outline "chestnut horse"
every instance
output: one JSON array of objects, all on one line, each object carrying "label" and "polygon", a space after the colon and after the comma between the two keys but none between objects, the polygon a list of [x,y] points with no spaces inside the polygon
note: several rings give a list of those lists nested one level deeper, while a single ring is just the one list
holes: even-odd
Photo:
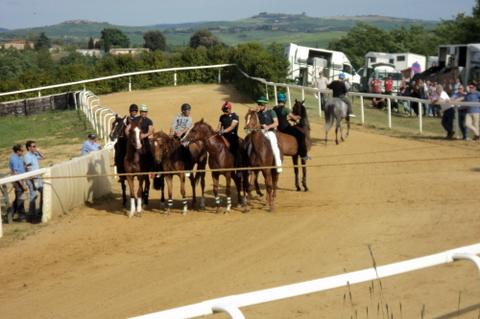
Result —
[{"label": "chestnut horse", "polygon": [[[202,119],[194,124],[187,134],[183,139],[185,142],[192,143],[202,141],[204,144],[209,155],[208,160],[209,166],[211,169],[234,168],[235,158],[236,154],[232,154],[229,149],[228,142],[224,137],[216,133],[213,128]],[[219,175],[224,175],[226,180],[226,213],[230,212],[231,206],[231,180],[233,177],[237,190],[237,196],[238,204],[246,203],[246,182],[248,174],[245,170],[237,175],[235,171],[230,170],[226,171],[212,171],[213,186],[213,190],[215,198],[216,208],[217,214],[220,209],[220,197],[218,196],[219,180]],[[243,187],[244,195],[245,196],[241,197],[241,191]],[[245,176],[245,183],[242,183],[242,176]]]},{"label": "chestnut horse", "polygon": [[[137,123],[131,122],[127,133],[126,154],[124,160],[124,168],[126,173],[142,173],[142,155],[143,151],[142,142],[140,138],[140,129]],[[128,213],[128,217],[132,217],[134,214],[141,215],[142,209],[143,183],[148,179],[147,175],[138,174],[140,175],[127,175],[126,178],[130,192],[130,209]],[[134,177],[137,177],[139,185],[136,193],[135,194],[134,181]],[[135,208],[135,203],[136,205],[136,211]]]},{"label": "chestnut horse", "polygon": [[[156,133],[155,133],[151,142],[154,160],[156,164],[161,164],[165,171],[178,171],[191,170],[191,155],[188,149],[184,148],[179,140],[176,139],[161,131]],[[168,189],[168,199],[167,214],[173,206],[172,192],[173,182],[173,176],[176,175],[180,177],[180,190],[182,197],[182,203],[183,207],[182,212],[185,216],[188,210],[185,188],[185,177],[186,173],[172,173],[164,174],[164,177],[167,183]],[[188,174],[193,187],[194,185],[194,178],[193,174]]]},{"label": "chestnut horse", "polygon": [[[266,167],[275,166],[273,153],[270,142],[265,136],[262,131],[256,110],[250,109],[245,116],[245,129],[248,133],[245,139],[244,146],[247,156],[248,166],[253,167]],[[275,211],[274,200],[276,196],[276,192],[278,177],[277,169],[266,168],[262,168],[261,171],[264,176],[267,194],[267,204],[270,211]],[[250,187],[253,181],[257,189],[257,193],[259,193],[257,179],[258,173],[258,169],[254,169],[251,178]],[[293,136],[292,140],[296,140]]]}]

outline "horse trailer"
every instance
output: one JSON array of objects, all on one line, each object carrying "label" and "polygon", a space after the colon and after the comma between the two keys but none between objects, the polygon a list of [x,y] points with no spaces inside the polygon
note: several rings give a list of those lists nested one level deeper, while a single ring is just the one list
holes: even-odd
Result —
[{"label": "horse trailer", "polygon": [[395,53],[373,52],[368,52],[365,56],[365,64],[368,69],[372,64],[385,63],[393,65],[395,69],[400,71],[404,73],[409,70],[410,78],[415,74],[420,73],[426,70],[427,62],[427,58],[422,55],[410,53]]},{"label": "horse trailer", "polygon": [[360,76],[357,75],[348,57],[342,52],[316,48],[305,47],[290,43],[285,50],[285,56],[289,62],[289,68],[287,78],[305,86],[313,84],[321,71],[326,78],[330,82],[338,79],[340,74],[344,74],[346,79],[354,87],[360,86]]},{"label": "horse trailer", "polygon": [[475,43],[473,44],[451,45],[440,45],[438,51],[438,66],[441,68],[458,68],[460,72],[460,79],[464,85],[472,81],[480,81],[480,43]]}]

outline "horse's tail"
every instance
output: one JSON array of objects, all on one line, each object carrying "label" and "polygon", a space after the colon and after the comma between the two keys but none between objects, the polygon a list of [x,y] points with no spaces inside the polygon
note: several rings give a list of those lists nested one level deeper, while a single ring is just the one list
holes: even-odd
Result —
[{"label": "horse's tail", "polygon": [[324,111],[325,117],[325,132],[328,132],[332,126],[334,122],[335,104],[333,101],[329,101],[325,106],[325,113]]}]

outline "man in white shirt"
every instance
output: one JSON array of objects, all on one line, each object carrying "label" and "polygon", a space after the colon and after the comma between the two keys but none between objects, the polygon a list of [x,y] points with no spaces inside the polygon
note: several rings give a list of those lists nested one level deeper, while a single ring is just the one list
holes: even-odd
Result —
[{"label": "man in white shirt", "polygon": [[444,90],[442,85],[438,84],[435,89],[436,93],[436,99],[432,100],[432,104],[436,105],[440,105],[442,112],[443,110],[442,120],[441,124],[447,133],[446,138],[449,139],[453,138],[455,133],[453,130],[453,123],[455,116],[455,112],[452,105],[441,104],[450,101],[450,97],[448,95]]},{"label": "man in white shirt", "polygon": [[[328,85],[328,79],[324,77],[323,72],[323,70],[319,72],[318,76],[319,77],[315,79],[315,84],[314,82],[315,87],[319,90],[326,90]],[[325,103],[325,98],[324,93],[320,93],[320,91],[317,96],[317,97],[320,96],[321,100],[321,106],[323,110]]]}]

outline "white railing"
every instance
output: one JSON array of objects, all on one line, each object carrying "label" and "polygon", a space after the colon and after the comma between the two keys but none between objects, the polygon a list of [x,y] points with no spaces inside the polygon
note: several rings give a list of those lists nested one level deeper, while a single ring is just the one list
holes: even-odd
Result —
[{"label": "white railing", "polygon": [[435,254],[386,265],[329,277],[257,291],[213,299],[198,303],[140,316],[134,319],[182,319],[193,318],[220,313],[226,313],[233,319],[246,319],[240,310],[240,308],[273,301],[319,292],[327,290],[384,278],[422,269],[451,263],[458,260],[467,260],[473,262],[479,271],[480,271],[480,250],[480,244],[475,244],[454,249]]},{"label": "white railing", "polygon": [[[349,92],[348,95],[354,97],[360,97],[361,124],[365,124],[365,113],[364,98],[382,98],[387,100],[387,124],[388,128],[392,128],[392,100],[396,101],[417,102],[419,111],[418,122],[419,120],[419,132],[423,134],[423,128],[422,105],[433,104],[430,100],[421,99],[412,97],[391,95],[356,92]],[[290,88],[301,90],[302,101],[305,99],[305,91],[309,91],[313,93],[317,94],[318,106],[318,113],[321,118],[322,114],[322,109],[320,94],[321,93],[331,94],[332,90],[322,90],[312,87],[307,87],[293,84],[279,83],[272,82],[258,77],[252,77],[240,69],[238,69],[240,73],[250,80],[256,81],[265,85],[266,98],[268,99],[268,86],[273,87],[274,97],[275,101],[277,100],[278,88],[285,88],[287,97],[287,102],[290,108],[292,107],[292,102]],[[437,105],[447,105],[454,106],[457,113],[459,106],[476,107],[480,107],[480,102],[457,102],[449,101],[451,102],[437,103]]]},{"label": "white railing", "polygon": [[129,83],[128,87],[131,92],[131,80],[132,76],[149,74],[156,73],[174,72],[173,83],[176,87],[177,81],[177,72],[182,71],[196,70],[205,69],[218,69],[218,81],[221,82],[221,69],[226,67],[235,66],[234,64],[220,64],[216,65],[196,66],[180,67],[160,69],[141,71],[131,72],[108,76],[72,82],[65,83],[46,86],[22,90],[7,92],[0,93],[0,96],[4,96],[18,94],[33,92],[39,92],[39,96],[42,90],[45,90],[63,87],[70,86],[85,84],[95,82],[127,77],[129,78]]}]

